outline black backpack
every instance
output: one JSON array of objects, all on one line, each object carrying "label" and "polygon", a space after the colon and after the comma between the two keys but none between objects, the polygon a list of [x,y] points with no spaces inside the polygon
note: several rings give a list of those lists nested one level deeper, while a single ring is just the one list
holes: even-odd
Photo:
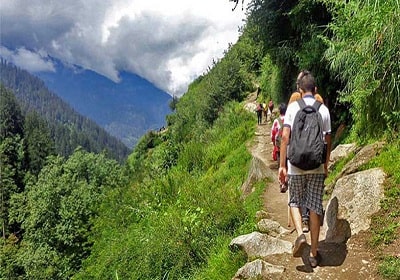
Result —
[{"label": "black backpack", "polygon": [[316,100],[313,105],[306,105],[303,99],[299,99],[298,102],[300,109],[295,116],[291,131],[290,142],[288,154],[288,158],[291,164],[303,170],[311,170],[317,168],[326,161],[326,149],[323,134],[323,123],[321,114],[319,112],[319,108],[323,104]]}]

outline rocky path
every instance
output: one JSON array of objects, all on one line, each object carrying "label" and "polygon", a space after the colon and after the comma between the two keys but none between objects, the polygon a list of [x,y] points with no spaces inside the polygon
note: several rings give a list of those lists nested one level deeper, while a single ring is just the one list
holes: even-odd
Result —
[{"label": "rocky path", "polygon": [[[368,249],[365,244],[366,234],[359,234],[350,238],[346,244],[325,243],[320,237],[319,251],[323,259],[320,266],[313,269],[308,262],[309,247],[304,253],[303,258],[293,258],[291,254],[282,254],[269,256],[263,259],[269,263],[285,267],[284,272],[275,278],[270,279],[350,279],[354,280],[381,279],[377,273],[377,265],[372,253]],[[287,193],[280,193],[277,175],[278,171],[278,164],[272,158],[272,151],[273,147],[270,138],[271,123],[264,123],[257,126],[255,140],[250,148],[252,154],[264,162],[267,168],[271,169],[273,175],[268,182],[262,198],[264,203],[264,210],[268,212],[272,220],[277,221],[283,227],[292,231],[281,238],[293,243],[296,237],[296,232],[292,232],[294,226],[288,227]],[[255,94],[249,97],[248,103],[255,103]],[[308,242],[310,242],[310,235],[306,234]]]}]

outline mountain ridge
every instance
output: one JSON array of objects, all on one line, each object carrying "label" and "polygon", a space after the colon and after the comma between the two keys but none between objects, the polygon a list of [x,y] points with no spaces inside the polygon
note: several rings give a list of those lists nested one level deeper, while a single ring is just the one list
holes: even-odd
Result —
[{"label": "mountain ridge", "polygon": [[78,66],[68,67],[64,66],[60,61],[53,59],[56,71],[54,72],[41,72],[34,74],[44,81],[47,87],[68,103],[76,110],[83,115],[88,117],[104,128],[107,132],[121,140],[124,144],[130,148],[134,147],[140,137],[149,130],[155,130],[165,125],[165,116],[171,112],[169,104],[172,98],[169,94],[157,88],[149,82],[137,75],[124,72],[120,74],[121,81],[116,83],[101,75],[93,71],[84,69]]},{"label": "mountain ridge", "polygon": [[110,134],[91,119],[80,114],[61,98],[49,90],[41,79],[5,60],[1,59],[0,68],[0,82],[7,88],[13,92],[17,99],[23,113],[25,115],[32,111],[38,113],[48,124],[55,144],[56,152],[61,155],[68,156],[79,146],[90,152],[99,153],[105,151],[113,158],[121,162],[129,155],[130,149],[118,139]]}]

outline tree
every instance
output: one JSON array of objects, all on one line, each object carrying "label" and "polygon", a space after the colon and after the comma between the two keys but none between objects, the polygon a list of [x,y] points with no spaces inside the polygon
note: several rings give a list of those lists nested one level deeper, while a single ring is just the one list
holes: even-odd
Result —
[{"label": "tree", "polygon": [[23,178],[24,174],[23,169],[23,159],[24,155],[23,148],[23,118],[18,104],[13,94],[0,85],[0,195],[1,199],[0,218],[2,226],[2,237],[6,238],[10,232],[12,232],[15,227],[9,223],[9,205],[11,196],[15,193],[22,192],[24,188],[23,183]]},{"label": "tree", "polygon": [[25,124],[24,129],[25,137],[25,141],[27,156],[27,168],[33,175],[37,176],[44,165],[47,157],[48,156],[55,153],[54,143],[51,137],[49,128],[47,122],[42,119],[37,113],[31,111],[25,118]]},{"label": "tree", "polygon": [[42,169],[35,184],[27,186],[25,196],[26,204],[24,214],[18,215],[24,218],[21,225],[24,231],[23,248],[21,260],[27,276],[32,279],[70,279],[75,272],[80,268],[81,263],[88,255],[92,244],[88,238],[91,231],[92,221],[107,190],[119,187],[123,179],[121,168],[115,161],[107,159],[104,155],[98,155],[85,152],[81,149],[77,149],[68,159],[57,156],[50,157],[48,164]]}]

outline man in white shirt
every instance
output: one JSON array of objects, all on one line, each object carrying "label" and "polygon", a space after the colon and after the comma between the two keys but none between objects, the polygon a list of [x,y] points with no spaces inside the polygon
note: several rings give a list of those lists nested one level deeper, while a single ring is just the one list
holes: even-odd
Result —
[{"label": "man in white shirt", "polygon": [[[327,165],[329,161],[331,145],[331,127],[330,114],[328,108],[322,104],[318,110],[322,117],[324,135],[327,146],[326,161],[317,168],[312,170],[303,170],[294,166],[286,160],[287,154],[287,149],[295,117],[300,108],[298,102],[294,102],[288,105],[284,121],[281,144],[281,153],[279,172],[278,176],[281,183],[288,182],[290,198],[289,203],[291,213],[298,236],[295,242],[293,252],[293,257],[301,257],[304,249],[307,245],[307,241],[302,228],[301,207],[307,207],[310,211],[310,224],[311,246],[309,259],[311,267],[316,267],[321,259],[317,252],[320,227],[320,217],[323,213],[322,201],[324,189],[324,180],[327,175]],[[316,87],[314,78],[309,71],[302,71],[299,75],[297,81],[298,90],[307,106],[315,103],[314,95]]]}]

